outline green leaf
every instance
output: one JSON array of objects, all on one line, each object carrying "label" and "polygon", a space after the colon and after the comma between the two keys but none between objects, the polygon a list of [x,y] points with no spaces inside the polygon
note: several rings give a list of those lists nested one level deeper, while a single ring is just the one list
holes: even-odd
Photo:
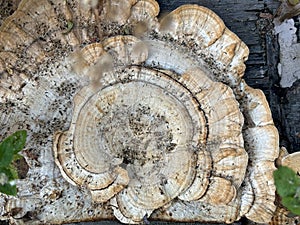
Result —
[{"label": "green leaf", "polygon": [[8,183],[7,184],[1,185],[0,186],[0,192],[7,194],[7,195],[11,195],[16,196],[17,194],[17,190],[16,185],[12,185]]},{"label": "green leaf", "polygon": [[19,154],[14,154],[13,159],[13,161],[19,160],[23,158],[23,156]]},{"label": "green leaf", "polygon": [[288,210],[297,215],[300,215],[300,202],[297,198],[291,197],[284,197],[286,198],[282,198],[282,203]]},{"label": "green leaf", "polygon": [[67,34],[73,29],[74,23],[71,21],[67,21],[67,27],[63,32],[63,34]]},{"label": "green leaf", "polygon": [[296,192],[294,196],[296,198],[300,201],[300,185],[296,190]]},{"label": "green leaf", "polygon": [[0,167],[0,173],[4,173],[7,177],[9,181],[16,179],[18,179],[18,173],[16,169],[13,165],[9,165],[6,167]]},{"label": "green leaf", "polygon": [[25,130],[21,130],[16,132],[2,141],[0,144],[0,167],[6,167],[12,162],[14,155],[15,154],[16,154],[24,148],[26,140],[27,133]]},{"label": "green leaf", "polygon": [[282,166],[277,169],[279,170],[274,171],[274,176],[275,184],[277,191],[277,192],[282,198],[285,197],[293,197],[296,193],[297,189],[300,185],[300,180],[297,174],[291,169],[287,167],[283,166]]}]

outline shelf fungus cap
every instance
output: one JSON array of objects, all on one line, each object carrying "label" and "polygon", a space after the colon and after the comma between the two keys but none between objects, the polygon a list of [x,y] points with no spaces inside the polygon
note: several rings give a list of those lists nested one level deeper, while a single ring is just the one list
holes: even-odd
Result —
[{"label": "shelf fungus cap", "polygon": [[[65,178],[74,185],[85,186],[90,190],[93,200],[97,202],[110,202],[115,218],[124,223],[137,224],[154,213],[160,218],[176,219],[180,221],[192,218],[196,221],[219,222],[225,210],[229,214],[224,222],[235,221],[242,215],[259,222],[268,221],[271,214],[275,209],[273,202],[266,199],[274,199],[274,184],[265,182],[274,169],[272,163],[278,154],[274,148],[278,139],[267,103],[262,93],[247,86],[241,78],[245,68],[244,62],[248,55],[248,48],[238,37],[226,28],[223,22],[217,15],[207,8],[195,5],[184,5],[165,16],[160,22],[156,20],[159,8],[156,2],[143,0],[137,2],[129,1],[123,6],[128,8],[126,16],[110,20],[109,7],[119,10],[121,4],[112,1],[104,11],[105,18],[122,25],[127,22],[133,25],[133,35],[114,35],[80,49],[75,58],[69,58],[71,67],[75,73],[88,78],[88,83],[75,95],[71,125],[67,131],[57,133],[55,147],[56,162]],[[205,214],[191,215],[187,209],[184,219],[174,211],[171,204],[180,204],[185,202],[189,203],[190,210],[203,205],[215,212],[214,216],[202,218]],[[146,21],[152,24],[141,32],[135,29]],[[273,145],[267,148],[264,144],[265,138],[272,141]],[[266,131],[266,137],[259,137],[260,130]],[[265,152],[260,152],[261,147],[266,147]],[[254,213],[260,211],[260,216],[256,217]],[[249,160],[255,164],[249,166]],[[163,214],[169,210],[170,214]]]},{"label": "shelf fungus cap", "polygon": [[[244,216],[258,223],[269,223],[275,210],[275,187],[271,176],[275,169],[274,162],[278,155],[278,136],[267,101],[262,92],[249,87],[242,78],[249,51],[246,45],[226,27],[223,21],[213,12],[205,7],[194,5],[183,5],[158,20],[159,4],[153,0],[67,1],[23,0],[14,15],[7,19],[0,28],[0,125],[6,135],[15,126],[15,121],[23,121],[28,130],[28,161],[31,171],[25,181],[20,180],[22,202],[34,202],[36,197],[42,205],[39,209],[31,208],[20,213],[21,218],[29,209],[34,211],[29,215],[38,215],[40,220],[53,224],[116,218],[122,223],[137,224],[148,218],[181,222],[191,222],[232,223]],[[31,193],[42,193],[26,183],[37,179],[41,184],[48,183],[53,191],[58,185],[60,190],[51,203],[42,195],[28,197],[29,191],[23,189],[27,185]],[[62,177],[49,174],[55,167],[59,168]],[[79,204],[78,199],[85,199],[84,204]],[[17,196],[15,206],[21,205]],[[4,214],[12,215],[8,208]],[[54,184],[48,182],[51,175]]]},{"label": "shelf fungus cap", "polygon": [[[205,142],[206,133],[205,118],[202,111],[198,111],[198,105],[188,90],[182,89],[180,85],[164,73],[154,70],[138,67],[147,58],[147,50],[135,56],[135,51],[131,49],[139,42],[135,37],[127,36],[117,36],[105,40],[100,44],[92,44],[87,46],[78,53],[85,64],[86,70],[81,68],[80,72],[85,71],[87,77],[105,54],[109,54],[113,60],[111,70],[105,72],[98,78],[102,83],[96,87],[91,83],[80,90],[74,98],[74,106],[72,122],[68,131],[57,133],[54,149],[57,164],[68,181],[76,185],[85,185],[91,190],[94,201],[104,202],[120,192],[116,197],[120,210],[122,205],[131,204],[137,209],[154,210],[169,202],[180,194],[184,190],[189,187],[195,175],[195,166],[197,158],[195,150],[200,143]],[[131,207],[124,207],[122,213],[128,216],[129,212],[123,212]],[[98,74],[104,69],[100,65]],[[141,219],[140,214],[137,215],[136,221]],[[135,65],[128,67],[131,63]]]}]

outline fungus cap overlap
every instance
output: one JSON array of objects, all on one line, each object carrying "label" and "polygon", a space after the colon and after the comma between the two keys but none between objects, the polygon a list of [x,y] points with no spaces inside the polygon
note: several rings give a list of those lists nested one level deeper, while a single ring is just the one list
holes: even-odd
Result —
[{"label": "fungus cap overlap", "polygon": [[[222,222],[230,223],[244,216],[256,222],[265,223],[270,221],[275,211],[275,188],[272,177],[275,160],[278,156],[278,137],[264,93],[248,86],[242,78],[249,51],[246,45],[224,25],[223,21],[212,10],[196,5],[183,5],[158,20],[159,7],[156,1],[146,0],[110,1],[51,1],[23,0],[14,15],[7,19],[0,29],[1,50],[0,55],[1,82],[0,87],[0,100],[4,107],[0,111],[1,124],[5,124],[3,133],[8,132],[18,118],[28,127],[30,139],[27,147],[38,156],[25,156],[32,167],[29,177],[19,184],[21,191],[18,199],[10,199],[6,212],[21,205],[23,215],[30,211],[38,211],[37,220],[55,223],[115,217],[125,223],[139,223],[147,217],[157,219],[181,221]],[[28,188],[31,197],[26,197],[25,182],[33,184],[33,179],[52,187],[40,192],[41,187]],[[11,103],[18,109],[10,114],[7,109]],[[56,208],[67,202],[70,207],[60,211]],[[54,200],[50,198],[52,190],[59,194]],[[31,207],[23,201],[39,203]],[[73,209],[74,213],[64,213],[69,209]]]}]

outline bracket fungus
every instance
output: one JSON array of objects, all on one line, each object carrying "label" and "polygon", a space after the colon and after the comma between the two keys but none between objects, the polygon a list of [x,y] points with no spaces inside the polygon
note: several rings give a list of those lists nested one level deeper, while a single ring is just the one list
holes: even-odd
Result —
[{"label": "bracket fungus", "polygon": [[191,221],[231,223],[245,217],[258,223],[269,223],[275,212],[275,188],[272,176],[275,167],[274,162],[279,153],[278,133],[273,123],[269,106],[263,93],[248,86],[242,78],[249,51],[246,45],[224,25],[223,21],[212,10],[196,5],[183,5],[158,21],[159,5],[153,0],[98,1],[54,0],[23,0],[14,14],[5,21],[0,29],[0,115],[1,137],[19,128],[28,129],[28,142],[23,154],[30,168],[25,179],[17,181],[19,192],[17,197],[1,197],[1,218],[7,218],[18,224],[58,224],[77,221],[85,221],[116,218],[123,223],[138,224],[146,218],[171,221]]}]

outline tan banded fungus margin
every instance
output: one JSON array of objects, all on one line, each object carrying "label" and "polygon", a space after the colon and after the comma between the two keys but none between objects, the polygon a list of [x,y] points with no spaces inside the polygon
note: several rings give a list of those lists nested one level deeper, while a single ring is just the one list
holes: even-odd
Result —
[{"label": "tan banded fungus margin", "polygon": [[244,216],[253,221],[260,223],[270,223],[275,211],[275,188],[271,174],[275,169],[274,162],[278,155],[278,133],[274,126],[269,108],[263,93],[248,86],[242,78],[249,49],[238,37],[226,28],[222,20],[212,10],[196,5],[184,5],[158,20],[159,4],[152,0],[102,1],[23,0],[15,13],[4,22],[0,29],[0,136],[4,137],[17,129],[27,129],[29,134],[26,149],[22,152],[30,168],[25,179],[16,181],[19,192],[17,197],[0,196],[0,219],[8,219],[14,224],[58,224],[71,222],[103,220],[116,218],[123,223],[138,224],[146,218],[170,221],[190,221],[232,223]]}]

